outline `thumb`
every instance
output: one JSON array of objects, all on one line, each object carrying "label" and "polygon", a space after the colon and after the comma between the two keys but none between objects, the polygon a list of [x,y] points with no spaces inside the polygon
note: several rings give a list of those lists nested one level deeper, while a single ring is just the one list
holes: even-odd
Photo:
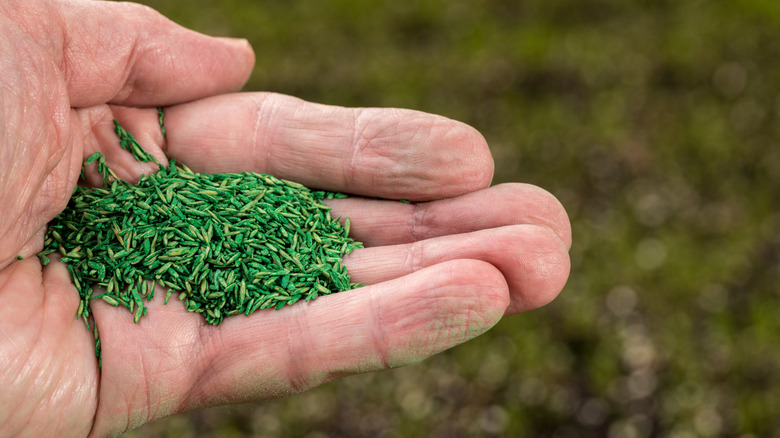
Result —
[{"label": "thumb", "polygon": [[[48,27],[50,38],[61,40],[61,53],[52,55],[61,57],[60,67],[65,77],[72,107],[84,107],[107,102],[132,106],[162,106],[240,89],[248,78],[254,65],[254,54],[247,40],[209,37],[179,26],[147,6],[131,3],[73,0],[58,3],[39,2],[37,8],[49,8],[54,4],[53,20],[59,26]],[[33,20],[39,17],[27,17]]]}]

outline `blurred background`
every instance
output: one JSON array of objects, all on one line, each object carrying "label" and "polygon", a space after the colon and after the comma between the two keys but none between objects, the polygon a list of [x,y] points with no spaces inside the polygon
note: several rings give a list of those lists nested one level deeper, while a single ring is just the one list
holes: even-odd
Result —
[{"label": "blurred background", "polygon": [[780,3],[776,0],[471,0],[363,1],[351,0],[142,0],[179,23],[207,34],[248,38],[257,52],[257,67],[246,89],[274,91],[333,105],[406,107],[444,115],[474,125],[489,141],[497,163],[495,182],[520,181],[540,185],[559,197],[573,221],[572,275],[560,298],[544,308],[503,320],[486,335],[418,364],[402,369],[347,378],[287,399],[201,411],[168,418],[129,433],[124,437],[496,437],[780,437],[780,216],[776,207],[780,199]]}]

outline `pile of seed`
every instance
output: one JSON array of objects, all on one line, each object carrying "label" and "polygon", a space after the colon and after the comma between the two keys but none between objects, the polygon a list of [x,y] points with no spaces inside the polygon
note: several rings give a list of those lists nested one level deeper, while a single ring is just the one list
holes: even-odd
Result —
[{"label": "pile of seed", "polygon": [[[105,183],[104,188],[78,187],[65,210],[50,223],[43,251],[38,255],[44,264],[49,262],[48,254],[59,251],[82,298],[78,314],[89,325],[90,303],[96,299],[127,308],[138,322],[147,312],[146,303],[155,295],[155,283],[167,287],[164,303],[175,293],[189,311],[201,313],[209,324],[219,324],[225,317],[240,314],[249,315],[260,309],[277,308],[314,299],[321,295],[355,288],[342,263],[343,256],[362,245],[349,237],[349,219],[343,227],[321,200],[344,195],[310,190],[300,184],[257,173],[199,174],[174,161],[154,174],[143,176],[136,185],[117,179],[100,154],[94,154],[84,165],[97,161]],[[96,353],[100,358],[100,345],[95,326]]]}]

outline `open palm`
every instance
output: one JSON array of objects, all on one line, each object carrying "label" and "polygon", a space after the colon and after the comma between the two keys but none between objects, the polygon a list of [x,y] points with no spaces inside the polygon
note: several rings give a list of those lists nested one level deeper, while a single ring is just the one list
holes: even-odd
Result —
[{"label": "open palm", "polygon": [[[0,6],[0,142],[0,386],[0,436],[102,436],[115,434],[167,415],[204,406],[278,397],[298,392],[341,376],[413,363],[479,335],[505,316],[540,306],[555,298],[568,277],[569,222],[559,203],[542,189],[518,183],[489,187],[493,162],[483,138],[474,130],[453,120],[408,110],[335,108],[267,93],[224,94],[240,88],[253,67],[253,54],[245,42],[208,38],[172,24],[149,9],[137,5],[88,1],[49,2],[10,0]],[[335,216],[352,218],[352,236],[366,244],[344,260],[353,280],[368,286],[285,308],[229,318],[217,327],[206,325],[200,315],[186,312],[178,300],[163,306],[161,298],[150,301],[148,315],[135,325],[131,313],[94,301],[93,314],[100,329],[103,367],[97,368],[92,335],[76,317],[79,299],[64,264],[55,261],[44,268],[33,255],[42,247],[46,223],[62,210],[76,185],[83,158],[101,150],[120,177],[132,180],[154,169],[136,162],[120,148],[113,134],[112,119],[118,119],[152,154],[178,158],[196,171],[220,172],[261,171],[317,188],[355,194],[347,199],[328,200]],[[167,140],[158,130],[156,106],[166,106]]]}]

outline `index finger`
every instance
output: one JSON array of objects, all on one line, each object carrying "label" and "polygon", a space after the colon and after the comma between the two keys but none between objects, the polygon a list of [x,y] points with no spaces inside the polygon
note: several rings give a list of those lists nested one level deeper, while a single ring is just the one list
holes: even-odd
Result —
[{"label": "index finger", "polygon": [[447,118],[417,111],[387,108],[347,108],[311,103],[293,97],[270,93],[243,93],[217,96],[169,108],[165,112],[165,121],[168,132],[167,151],[170,156],[179,159],[197,171],[218,172],[250,171],[268,173],[312,187],[367,196],[418,201],[446,198],[471,192],[489,186],[493,173],[493,160],[484,138],[470,126]]}]

